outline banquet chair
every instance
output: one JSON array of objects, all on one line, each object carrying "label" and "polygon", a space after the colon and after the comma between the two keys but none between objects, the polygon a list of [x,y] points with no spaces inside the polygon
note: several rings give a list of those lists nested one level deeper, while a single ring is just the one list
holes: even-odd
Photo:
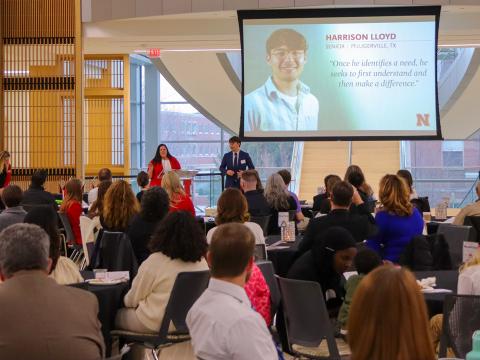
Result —
[{"label": "banquet chair", "polygon": [[254,255],[256,260],[267,260],[267,256],[266,245],[264,244],[256,244],[255,247],[254,251]]},{"label": "banquet chair", "polygon": [[136,276],[138,269],[138,263],[132,247],[131,242],[127,234],[122,232],[117,232],[103,231],[102,237],[98,239],[98,251],[93,268],[103,268],[109,271],[129,271],[131,281]]},{"label": "banquet chair", "polygon": [[263,235],[266,236],[268,235],[268,227],[271,216],[272,215],[267,215],[265,216],[250,216],[250,222],[253,222],[257,224],[261,227],[263,231]]},{"label": "banquet chair", "polygon": [[73,249],[72,253],[70,255],[70,259],[74,262],[80,265],[83,259],[83,249],[82,245],[77,245],[75,242],[75,237],[69,221],[68,217],[65,213],[57,212],[64,232],[67,245]]},{"label": "banquet chair", "polygon": [[350,350],[347,343],[342,339],[335,339],[334,332],[330,321],[320,285],[316,282],[288,279],[275,276],[278,280],[282,299],[286,331],[288,343],[291,352],[298,357],[305,357],[311,359],[330,359],[338,360],[350,355]]},{"label": "banquet chair", "polygon": [[450,294],[445,297],[444,302],[442,332],[440,339],[439,358],[447,356],[447,348],[451,348],[457,358],[464,359],[466,355],[472,348],[472,336],[474,332],[480,328],[480,296],[476,295],[454,295]]},{"label": "banquet chair", "polygon": [[476,233],[476,240],[479,244],[480,242],[480,216],[466,216],[464,220],[464,225],[473,227]]},{"label": "banquet chair", "polygon": [[91,219],[86,216],[80,216],[80,226],[82,238],[82,243],[84,258],[80,267],[80,270],[84,270],[90,263],[94,246],[96,235],[99,234],[95,232],[97,224]]},{"label": "banquet chair", "polygon": [[[145,334],[122,330],[115,330],[111,332],[112,336],[117,337],[129,344],[134,343],[141,344],[145,347],[151,349],[152,354],[154,359],[158,360],[158,355],[161,349],[172,345],[190,340],[189,331],[186,322],[186,317],[188,312],[195,302],[207,288],[210,277],[209,269],[204,271],[188,272],[182,272],[178,274],[171,292],[170,297],[166,306],[165,312],[158,334]],[[175,327],[175,331],[169,332],[169,326],[171,321]]]},{"label": "banquet chair", "polygon": [[280,292],[277,281],[275,277],[273,265],[271,261],[259,261],[255,263],[260,269],[270,290],[271,307],[271,311],[272,319],[277,312],[280,304],[281,299]]},{"label": "banquet chair", "polygon": [[438,228],[437,234],[443,234],[449,247],[452,264],[452,268],[456,271],[463,262],[463,246],[464,242],[469,241],[475,241],[475,234],[473,228],[470,226],[466,226],[456,225],[445,223],[441,223]]}]

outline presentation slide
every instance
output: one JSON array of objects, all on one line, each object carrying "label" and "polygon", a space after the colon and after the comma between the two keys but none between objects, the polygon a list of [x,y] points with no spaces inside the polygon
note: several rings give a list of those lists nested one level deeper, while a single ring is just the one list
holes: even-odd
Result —
[{"label": "presentation slide", "polygon": [[[365,16],[351,16],[357,9],[331,9],[327,12],[317,9],[310,12],[299,10],[303,16],[306,12],[310,17],[296,16],[297,10],[283,11],[239,11],[239,17],[242,41],[243,75],[242,113],[240,136],[247,140],[299,139],[310,140],[326,139],[441,138],[436,87],[436,59],[438,20],[440,7],[412,7],[412,14],[404,16],[405,8],[361,9]],[[402,9],[402,15],[397,15],[395,9]]]}]

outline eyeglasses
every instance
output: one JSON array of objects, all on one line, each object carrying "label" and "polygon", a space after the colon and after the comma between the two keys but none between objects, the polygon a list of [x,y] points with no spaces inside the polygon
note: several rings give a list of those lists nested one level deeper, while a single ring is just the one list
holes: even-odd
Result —
[{"label": "eyeglasses", "polygon": [[303,58],[305,55],[305,51],[303,50],[285,50],[279,49],[281,50],[274,50],[270,53],[274,56],[280,59],[284,59],[289,55],[291,55],[293,58],[298,60],[299,59]]}]

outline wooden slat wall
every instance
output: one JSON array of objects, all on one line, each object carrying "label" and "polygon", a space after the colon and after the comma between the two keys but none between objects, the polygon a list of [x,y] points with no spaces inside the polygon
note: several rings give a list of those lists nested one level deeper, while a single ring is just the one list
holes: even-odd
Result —
[{"label": "wooden slat wall", "polygon": [[[345,171],[349,164],[349,153],[348,142],[305,142],[304,148],[299,198],[312,201],[313,196],[317,194],[317,188],[323,185],[323,180],[326,175],[331,174],[336,174],[343,178]],[[367,180],[377,194],[378,191],[378,184],[382,176],[388,173],[396,173],[400,166],[400,143],[397,141],[368,141],[366,142],[352,142],[352,163],[360,166],[363,170]]]},{"label": "wooden slat wall", "polygon": [[44,168],[48,169],[53,189],[59,179],[67,179],[78,174],[83,165],[76,155],[76,150],[82,138],[75,127],[81,127],[82,112],[77,105],[81,102],[82,74],[81,68],[82,64],[81,43],[81,13],[80,0],[1,0],[0,5],[0,32],[2,36],[0,52],[1,74],[6,73],[1,86],[2,90],[0,106],[0,148],[10,150],[12,157],[13,181],[25,187],[35,169]]}]

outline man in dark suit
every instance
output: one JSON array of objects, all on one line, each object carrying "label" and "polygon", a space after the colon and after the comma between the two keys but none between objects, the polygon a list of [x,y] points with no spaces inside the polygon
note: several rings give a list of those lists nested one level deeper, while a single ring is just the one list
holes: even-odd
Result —
[{"label": "man in dark suit", "polygon": [[243,172],[241,176],[241,189],[243,190],[245,198],[247,199],[248,211],[251,216],[266,216],[270,215],[271,210],[263,194],[263,190],[257,190],[257,177],[256,170],[251,169]]},{"label": "man in dark suit", "polygon": [[105,351],[100,322],[97,317],[98,305],[96,297],[88,291],[57,284],[48,274],[52,261],[49,257],[50,239],[44,230],[34,224],[16,224],[8,227],[0,233],[0,279],[5,282],[0,286],[0,336],[0,359],[9,359],[24,360],[28,359],[43,360],[97,360],[103,358]]},{"label": "man in dark suit", "polygon": [[24,192],[23,196],[22,205],[36,205],[34,206],[43,205],[50,205],[57,212],[58,208],[53,195],[49,192],[45,191],[43,186],[47,179],[47,172],[41,169],[36,171],[32,176],[30,185],[28,189]]},{"label": "man in dark suit", "polygon": [[234,136],[229,139],[229,144],[231,151],[225,154],[224,154],[219,170],[221,171],[222,175],[226,176],[225,184],[225,188],[233,187],[236,188],[240,188],[240,177],[243,171],[250,169],[254,169],[254,166],[250,157],[248,153],[240,150],[241,142],[240,137]]},{"label": "man in dark suit", "polygon": [[[332,208],[329,214],[311,220],[306,230],[304,237],[299,245],[299,252],[304,253],[312,248],[315,238],[327,229],[334,226],[339,226],[344,228],[350,232],[357,242],[361,242],[377,233],[377,229],[373,216],[369,213],[368,209],[358,193],[350,184],[344,181],[340,181],[332,188],[331,203]],[[352,202],[356,205],[356,211],[352,213],[349,209]]]}]

